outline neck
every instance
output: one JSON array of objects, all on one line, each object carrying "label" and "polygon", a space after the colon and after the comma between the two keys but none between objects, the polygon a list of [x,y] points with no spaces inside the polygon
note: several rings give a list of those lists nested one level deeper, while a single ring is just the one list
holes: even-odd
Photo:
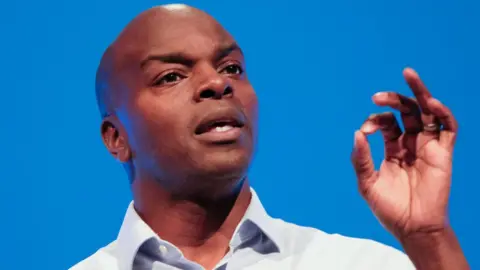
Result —
[{"label": "neck", "polygon": [[224,196],[213,199],[196,199],[180,198],[172,195],[157,183],[153,181],[135,181],[132,188],[134,195],[135,208],[141,217],[158,236],[180,248],[186,257],[193,260],[199,254],[221,254],[220,260],[228,249],[229,243],[237,226],[243,217],[250,202],[251,194],[248,180],[245,180],[240,188]]}]

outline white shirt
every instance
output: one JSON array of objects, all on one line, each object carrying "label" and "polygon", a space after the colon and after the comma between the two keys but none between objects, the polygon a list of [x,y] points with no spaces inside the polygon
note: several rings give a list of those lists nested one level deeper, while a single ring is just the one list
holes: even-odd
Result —
[{"label": "white shirt", "polygon": [[[252,188],[252,199],[243,219],[238,226],[230,242],[230,251],[217,266],[216,270],[234,270],[238,269],[255,270],[271,269],[276,270],[298,269],[305,270],[315,269],[336,270],[415,270],[414,266],[406,255],[395,249],[370,240],[346,237],[338,234],[329,234],[313,228],[303,227],[268,216],[256,194]],[[117,239],[108,245],[74,266],[69,270],[162,270],[166,269],[203,270],[203,267],[185,258],[180,250],[170,243],[159,238],[134,210],[133,201],[129,206]]]}]

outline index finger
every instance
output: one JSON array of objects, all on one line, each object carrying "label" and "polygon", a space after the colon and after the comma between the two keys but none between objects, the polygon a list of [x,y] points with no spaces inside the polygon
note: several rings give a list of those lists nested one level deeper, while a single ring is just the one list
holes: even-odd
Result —
[{"label": "index finger", "polygon": [[421,110],[424,114],[431,114],[430,110],[428,108],[428,100],[433,97],[432,96],[427,88],[420,78],[417,72],[411,68],[405,68],[403,72],[404,77],[409,86],[413,92],[417,100]]}]

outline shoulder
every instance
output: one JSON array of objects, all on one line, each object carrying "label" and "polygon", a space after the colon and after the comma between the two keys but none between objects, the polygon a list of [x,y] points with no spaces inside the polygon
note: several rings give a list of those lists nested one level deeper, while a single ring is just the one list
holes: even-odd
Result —
[{"label": "shoulder", "polygon": [[305,257],[316,258],[323,260],[332,260],[332,264],[342,264],[355,266],[347,269],[364,269],[359,267],[361,265],[371,269],[399,269],[404,270],[415,269],[409,258],[402,252],[392,247],[373,240],[367,239],[350,237],[339,234],[331,234],[314,228],[302,226],[276,219],[276,221],[281,229],[284,236],[282,240],[282,246],[294,254],[304,254]]},{"label": "shoulder", "polygon": [[115,270],[119,269],[118,260],[116,240],[105,247],[101,248],[91,255],[74,265],[68,270]]}]

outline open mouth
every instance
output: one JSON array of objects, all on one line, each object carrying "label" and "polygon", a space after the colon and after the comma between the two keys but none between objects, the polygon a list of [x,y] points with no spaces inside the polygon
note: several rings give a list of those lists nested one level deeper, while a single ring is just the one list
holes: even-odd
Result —
[{"label": "open mouth", "polygon": [[245,125],[244,124],[238,120],[233,118],[219,118],[221,119],[208,120],[199,125],[195,131],[195,134],[198,135],[211,132],[214,133],[218,133],[227,132],[237,128],[241,128]]}]

